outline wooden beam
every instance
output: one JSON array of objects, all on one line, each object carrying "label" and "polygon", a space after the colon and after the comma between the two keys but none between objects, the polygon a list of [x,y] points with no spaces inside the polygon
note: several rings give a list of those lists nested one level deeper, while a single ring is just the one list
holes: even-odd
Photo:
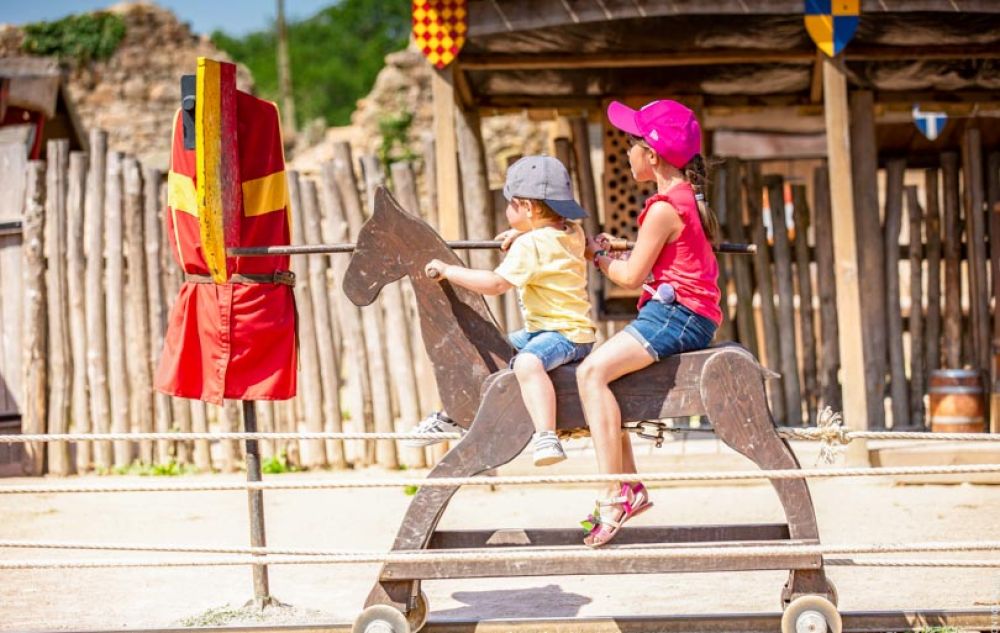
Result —
[{"label": "wooden beam", "polygon": [[820,103],[822,100],[823,90],[822,92],[823,82],[823,69],[825,56],[821,51],[817,49],[815,55],[810,85],[810,103]]},{"label": "wooden beam", "polygon": [[445,240],[462,239],[463,235],[455,121],[455,94],[453,74],[453,67],[450,66],[442,70],[433,70],[431,75],[433,106],[433,125],[435,141],[435,161],[438,209],[439,232]]},{"label": "wooden beam", "polygon": [[823,63],[823,85],[828,147],[828,161],[831,185],[830,189],[838,310],[839,347],[842,367],[844,418],[847,427],[854,430],[866,430],[868,424],[864,377],[864,340],[861,329],[861,301],[858,276],[858,264],[855,238],[853,186],[846,77],[829,61]]}]

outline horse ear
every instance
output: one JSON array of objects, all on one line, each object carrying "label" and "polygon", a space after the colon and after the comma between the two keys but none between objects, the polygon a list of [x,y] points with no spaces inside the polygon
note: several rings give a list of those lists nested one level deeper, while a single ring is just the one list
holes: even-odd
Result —
[{"label": "horse ear", "polygon": [[373,216],[377,216],[394,213],[400,213],[402,210],[399,204],[393,197],[386,187],[380,185],[376,188],[374,201]]}]

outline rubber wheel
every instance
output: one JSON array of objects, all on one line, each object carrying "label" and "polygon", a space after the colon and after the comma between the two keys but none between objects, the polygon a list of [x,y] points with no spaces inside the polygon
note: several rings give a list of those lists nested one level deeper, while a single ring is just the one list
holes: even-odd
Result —
[{"label": "rubber wheel", "polygon": [[352,633],[412,633],[409,622],[402,612],[388,605],[381,604],[368,607],[356,619],[352,628]]},{"label": "rubber wheel", "polygon": [[784,611],[781,621],[781,633],[842,633],[842,619],[834,604],[825,598],[817,595],[799,596],[792,601]]},{"label": "rubber wheel", "polygon": [[425,593],[421,591],[415,602],[415,607],[405,616],[409,625],[411,633],[418,633],[425,625],[428,619],[429,612],[428,603],[428,599]]}]

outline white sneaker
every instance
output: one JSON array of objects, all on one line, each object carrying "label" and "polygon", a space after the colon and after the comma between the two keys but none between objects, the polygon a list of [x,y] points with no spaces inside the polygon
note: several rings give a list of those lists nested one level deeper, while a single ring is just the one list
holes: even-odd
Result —
[{"label": "white sneaker", "polygon": [[[463,433],[466,431],[443,413],[435,410],[409,431],[413,433],[430,434],[453,433]],[[439,438],[429,437],[426,438],[402,440],[401,444],[408,447],[418,448],[432,445],[446,440],[449,438]]]},{"label": "white sneaker", "polygon": [[556,433],[551,431],[543,431],[534,433],[533,450],[533,458],[535,466],[546,466],[555,464],[565,460],[566,455]]}]

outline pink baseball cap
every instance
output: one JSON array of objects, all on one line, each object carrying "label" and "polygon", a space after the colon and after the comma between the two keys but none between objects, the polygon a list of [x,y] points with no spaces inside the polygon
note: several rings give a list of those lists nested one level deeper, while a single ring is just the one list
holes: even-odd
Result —
[{"label": "pink baseball cap", "polygon": [[629,134],[643,138],[647,144],[670,164],[681,170],[701,149],[701,131],[700,126],[692,110],[678,102],[670,100],[656,100],[636,110],[614,100],[609,106],[606,114],[611,124]]}]

